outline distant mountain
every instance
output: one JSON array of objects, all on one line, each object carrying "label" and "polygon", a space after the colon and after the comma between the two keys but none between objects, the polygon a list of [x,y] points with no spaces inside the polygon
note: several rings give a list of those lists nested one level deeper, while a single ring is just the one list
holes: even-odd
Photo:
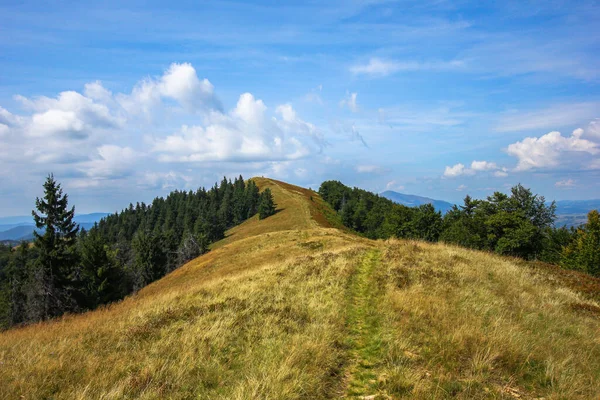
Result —
[{"label": "distant mountain", "polygon": [[[33,239],[33,232],[35,229],[32,216],[15,216],[13,217],[0,217],[0,241],[7,240],[17,241],[24,240],[29,240]],[[83,214],[74,216],[74,221],[79,224],[81,228],[88,230],[97,222],[109,214],[107,213],[93,213],[89,214]]]},{"label": "distant mountain", "polygon": [[558,215],[573,214],[586,214],[590,211],[596,209],[596,210],[600,209],[600,200],[568,200],[556,201],[557,208],[556,212]]},{"label": "distant mountain", "polygon": [[17,226],[3,232],[0,232],[0,240],[29,240],[33,235],[34,225],[20,225],[22,226]]},{"label": "distant mountain", "polygon": [[16,227],[21,226],[25,226],[29,225],[33,227],[34,225],[31,221],[30,223],[12,224],[0,224],[0,232],[4,232]]},{"label": "distant mountain", "polygon": [[587,215],[592,209],[600,210],[600,200],[563,200],[561,201],[556,201],[556,212],[557,218],[555,222],[555,226],[565,226],[569,227],[574,226],[576,227],[587,222]]},{"label": "distant mountain", "polygon": [[414,207],[419,206],[425,204],[432,204],[437,211],[441,211],[443,215],[444,214],[453,207],[453,204],[445,201],[433,199],[426,197],[419,196],[400,193],[393,191],[386,191],[380,194],[381,196],[400,204],[410,207]]},{"label": "distant mountain", "polygon": [[[33,225],[34,223],[33,218],[30,214],[29,216],[20,216],[0,217],[0,226],[12,225],[12,227],[22,225]],[[110,213],[91,213],[89,214],[83,214],[75,215],[74,221],[78,223],[92,223],[97,222],[101,219]]]}]

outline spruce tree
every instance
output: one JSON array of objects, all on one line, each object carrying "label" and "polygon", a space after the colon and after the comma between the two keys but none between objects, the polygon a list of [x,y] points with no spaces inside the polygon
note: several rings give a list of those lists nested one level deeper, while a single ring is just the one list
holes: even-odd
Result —
[{"label": "spruce tree", "polygon": [[32,297],[36,298],[31,305],[30,315],[35,319],[43,319],[61,314],[66,311],[74,308],[72,295],[74,290],[74,278],[73,274],[77,256],[76,249],[76,242],[79,226],[73,221],[75,208],[68,209],[68,195],[63,193],[61,186],[50,173],[44,184],[44,198],[36,198],[36,209],[32,213],[37,228],[45,231],[42,233],[34,232],[35,245],[39,252],[39,256],[36,268],[35,279],[37,284]]},{"label": "spruce tree", "polygon": [[270,189],[267,188],[261,193],[258,207],[259,219],[264,219],[274,214],[276,209],[272,194]]}]

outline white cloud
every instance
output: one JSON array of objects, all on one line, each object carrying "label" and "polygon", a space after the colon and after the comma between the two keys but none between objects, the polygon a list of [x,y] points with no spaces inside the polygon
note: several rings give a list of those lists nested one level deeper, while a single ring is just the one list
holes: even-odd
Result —
[{"label": "white cloud", "polygon": [[85,96],[91,99],[105,104],[109,104],[113,102],[113,96],[111,92],[102,86],[102,84],[99,80],[94,82],[86,83],[84,86],[84,92]]},{"label": "white cloud", "polygon": [[463,184],[459,185],[456,189],[456,191],[463,191],[468,188],[467,187],[467,186]]},{"label": "white cloud", "polygon": [[462,163],[458,163],[453,166],[446,166],[444,172],[444,177],[452,178],[455,177],[463,175],[472,175],[475,173],[470,169],[465,167]]},{"label": "white cloud", "polygon": [[114,145],[102,145],[97,148],[97,156],[93,159],[82,164],[80,168],[86,175],[92,178],[109,179],[122,177],[130,173],[136,159],[137,155],[135,151],[129,147],[122,147]]},{"label": "white cloud", "polygon": [[533,169],[554,168],[562,167],[567,168],[574,166],[583,169],[593,169],[598,164],[598,160],[594,157],[600,154],[600,148],[598,144],[584,138],[584,131],[581,129],[576,129],[571,136],[566,137],[562,136],[560,132],[554,131],[540,137],[528,137],[515,143],[511,144],[507,147],[507,153],[512,156],[517,158],[518,162],[515,171],[524,171]]},{"label": "white cloud", "polygon": [[481,161],[473,160],[470,167],[466,167],[461,163],[456,164],[453,166],[446,166],[443,176],[448,178],[452,178],[464,175],[468,176],[473,175],[479,172],[485,172],[494,171],[493,176],[498,177],[504,177],[508,175],[506,168],[500,168],[496,163],[492,162],[485,161]]},{"label": "white cloud", "polygon": [[342,107],[346,106],[354,113],[358,112],[357,95],[356,91],[353,93],[347,93],[346,97],[340,101],[340,107]]},{"label": "white cloud", "polygon": [[[214,89],[208,81],[199,79],[190,64],[173,64],[162,76],[140,80],[128,94],[113,93],[96,80],[86,84],[81,91],[64,91],[53,97],[14,97],[23,110],[17,115],[0,106],[0,178],[8,174],[4,171],[19,170],[19,178],[25,183],[52,171],[63,180],[67,188],[78,190],[93,187],[160,189],[190,186],[193,178],[193,184],[208,184],[219,175],[261,174],[286,178],[293,177],[297,182],[313,178],[314,162],[320,162],[317,156],[327,144],[323,132],[315,125],[301,118],[290,103],[270,108],[250,93],[241,94],[235,107],[228,112],[221,111]],[[204,162],[202,175],[186,169],[185,162]],[[154,121],[139,117],[145,113],[154,117]],[[152,161],[178,162],[170,166]],[[186,121],[189,125],[181,125],[180,120]]]},{"label": "white cloud", "polygon": [[464,62],[457,60],[442,62],[438,61],[421,63],[423,62],[385,60],[378,58],[371,58],[367,64],[361,64],[350,67],[350,71],[356,75],[366,75],[374,77],[384,77],[397,72],[404,72],[424,70],[450,70],[464,68]]},{"label": "white cloud", "polygon": [[21,117],[19,122],[26,136],[34,137],[50,137],[55,136],[64,138],[83,139],[88,137],[94,129],[108,129],[120,126],[123,121],[117,116],[104,104],[99,103],[74,91],[61,92],[56,98],[49,98],[44,96],[31,99],[20,96],[14,96],[25,108],[34,111],[29,119]]},{"label": "white cloud", "polygon": [[475,171],[486,171],[499,169],[496,163],[484,161],[473,161],[471,164],[471,169]]},{"label": "white cloud", "polygon": [[555,184],[556,187],[563,188],[569,188],[574,187],[576,182],[572,179],[567,179],[565,180],[557,181]]},{"label": "white cloud", "polygon": [[200,80],[193,66],[188,63],[179,64],[173,63],[165,73],[158,79],[147,78],[138,83],[129,95],[119,94],[116,99],[129,114],[144,114],[148,117],[152,116],[153,111],[161,104],[163,98],[171,99],[176,101],[189,112],[195,112],[215,110],[221,111],[222,106],[215,94],[213,85],[206,79]]},{"label": "white cloud", "polygon": [[279,105],[275,111],[281,118],[267,118],[267,108],[261,100],[256,100],[249,92],[241,95],[236,106],[229,114],[211,113],[205,126],[183,126],[179,133],[155,141],[153,151],[159,154],[159,160],[165,162],[186,162],[231,161],[237,162],[294,160],[319,152],[324,144],[323,136],[315,126],[300,119],[290,104]]}]

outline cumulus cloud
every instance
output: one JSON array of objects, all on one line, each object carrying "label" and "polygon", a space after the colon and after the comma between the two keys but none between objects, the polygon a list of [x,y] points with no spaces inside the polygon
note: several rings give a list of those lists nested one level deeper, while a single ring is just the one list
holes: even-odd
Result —
[{"label": "cumulus cloud", "polygon": [[[18,169],[25,181],[53,171],[64,180],[65,187],[76,189],[95,187],[122,187],[128,185],[150,190],[189,187],[193,175],[193,184],[207,184],[219,176],[199,176],[187,170],[186,162],[202,162],[207,171],[219,170],[232,176],[247,173],[304,179],[311,176],[312,156],[318,155],[328,144],[321,129],[300,117],[291,104],[283,104],[271,108],[248,92],[240,95],[237,104],[229,112],[224,112],[211,83],[198,77],[195,69],[189,64],[172,64],[161,76],[140,80],[129,93],[113,93],[99,81],[90,81],[79,91],[63,91],[54,96],[25,97],[17,95],[15,99],[21,110],[15,111],[0,107],[0,172]],[[159,161],[178,163],[167,167]]]},{"label": "cumulus cloud", "polygon": [[457,177],[463,175],[473,175],[474,172],[470,169],[465,167],[463,163],[459,163],[452,166],[446,166],[444,172],[443,176],[445,177],[452,178]]},{"label": "cumulus cloud", "polygon": [[[515,143],[511,144],[507,147],[507,153],[517,159],[516,171],[525,171],[535,169],[545,169],[562,167],[567,168],[594,169],[599,168],[600,164],[597,157],[600,153],[600,146],[594,141],[586,139],[586,132],[582,129],[575,129],[570,136],[562,136],[561,132],[555,131],[551,132],[540,137],[528,137]],[[591,131],[589,135],[590,139],[597,140],[595,136],[595,132]],[[591,129],[596,129],[594,124]]]},{"label": "cumulus cloud", "polygon": [[323,136],[315,126],[300,119],[291,105],[287,104],[278,106],[275,111],[279,118],[274,117],[268,118],[267,108],[261,100],[257,100],[251,93],[244,93],[240,97],[235,108],[227,114],[213,112],[207,120],[206,126],[183,126],[180,132],[155,141],[153,151],[159,154],[159,160],[165,162],[237,161],[235,162],[290,160],[298,159],[320,151],[324,144]]},{"label": "cumulus cloud", "polygon": [[81,165],[80,168],[86,175],[92,178],[103,179],[107,179],[120,178],[129,175],[132,171],[133,166],[136,160],[137,155],[135,151],[129,147],[122,147],[115,145],[102,145],[97,148],[97,155],[91,160]]},{"label": "cumulus cloud", "polygon": [[340,101],[340,107],[342,107],[346,106],[354,113],[358,112],[357,95],[356,91],[353,93],[347,93],[346,97]]},{"label": "cumulus cloud", "polygon": [[75,91],[61,92],[56,98],[49,98],[44,96],[31,99],[21,96],[14,97],[26,109],[35,112],[28,118],[19,118],[21,127],[26,135],[33,137],[63,137],[78,139],[83,139],[88,137],[94,129],[110,129],[120,126],[123,122],[118,116],[111,112],[105,104],[99,103]]},{"label": "cumulus cloud", "polygon": [[474,160],[468,168],[462,163],[455,164],[454,166],[446,166],[443,176],[447,178],[452,178],[465,175],[467,176],[474,175],[479,172],[494,171],[493,176],[499,177],[503,177],[507,176],[507,169],[499,167],[496,163],[492,162],[484,161],[480,161]]},{"label": "cumulus cloud", "polygon": [[356,75],[367,75],[373,77],[384,77],[399,72],[404,72],[424,70],[449,70],[458,69],[464,67],[464,62],[459,60],[447,61],[421,62],[386,60],[378,58],[371,58],[367,64],[360,64],[350,67],[350,71]]},{"label": "cumulus cloud", "polygon": [[475,171],[486,171],[499,169],[496,163],[485,161],[473,161],[471,165],[471,169]]},{"label": "cumulus cloud", "polygon": [[189,112],[195,112],[215,110],[222,111],[221,103],[215,94],[213,85],[206,79],[200,80],[194,67],[188,63],[178,64],[174,62],[160,78],[148,78],[138,83],[129,95],[121,94],[117,96],[117,100],[121,106],[131,114],[144,114],[150,118],[152,113],[161,103],[163,98],[175,100]]}]

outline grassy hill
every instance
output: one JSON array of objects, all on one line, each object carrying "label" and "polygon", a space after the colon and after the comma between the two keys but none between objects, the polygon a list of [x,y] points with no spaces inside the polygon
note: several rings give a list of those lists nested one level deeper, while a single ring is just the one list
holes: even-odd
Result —
[{"label": "grassy hill", "polygon": [[600,397],[600,280],[574,272],[439,244],[404,241],[370,241],[342,229],[334,214],[315,192],[270,179],[256,178],[259,188],[271,187],[279,212],[261,222],[255,217],[234,228],[212,250],[119,303],[94,311],[0,333],[0,398],[110,399],[131,398],[157,399],[162,398],[250,399],[389,398],[591,399]]}]

